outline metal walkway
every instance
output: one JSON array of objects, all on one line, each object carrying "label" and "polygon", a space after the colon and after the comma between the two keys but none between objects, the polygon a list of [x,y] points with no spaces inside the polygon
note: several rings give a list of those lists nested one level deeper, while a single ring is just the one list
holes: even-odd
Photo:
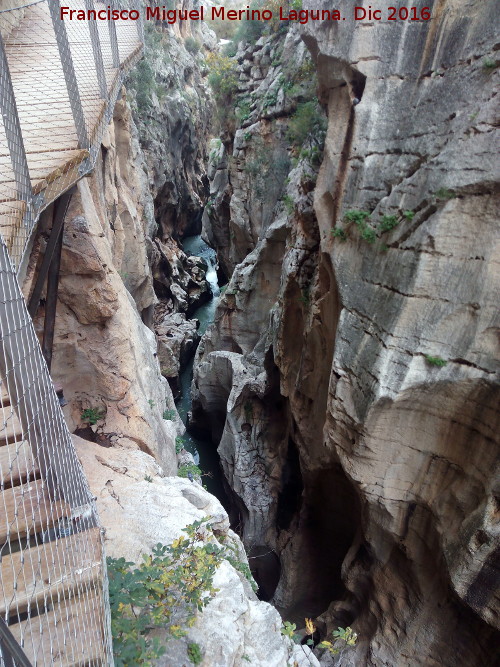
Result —
[{"label": "metal walkway", "polygon": [[[141,21],[60,21],[60,5],[75,9],[103,9],[116,6],[137,8],[134,0],[100,3],[89,0],[40,0],[22,5],[24,0],[0,0],[0,485],[0,620],[0,667],[14,665],[86,666],[113,665],[107,584],[102,534],[95,504],[72,443],[39,341],[17,279],[27,259],[41,212],[55,202],[54,215],[64,214],[69,189],[94,167],[104,130],[111,118],[125,73],[141,55],[143,44]],[[52,231],[57,228],[60,242],[62,231],[54,222]]]},{"label": "metal walkway", "polygon": [[59,9],[61,5],[76,9],[94,8],[99,11],[114,3],[95,3],[90,0],[42,0],[22,9],[0,12],[0,29],[3,36],[4,49],[0,49],[0,99],[3,121],[0,125],[0,229],[15,265],[19,265],[28,239],[40,212],[93,168],[104,129],[110,120],[124,74],[140,56],[142,49],[141,21],[95,21],[59,20]]}]

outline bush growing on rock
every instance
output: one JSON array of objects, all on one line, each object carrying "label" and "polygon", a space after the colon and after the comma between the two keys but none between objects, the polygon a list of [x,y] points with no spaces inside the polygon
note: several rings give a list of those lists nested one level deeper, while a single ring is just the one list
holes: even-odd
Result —
[{"label": "bush growing on rock", "polygon": [[[197,611],[201,611],[218,592],[213,586],[213,579],[217,568],[225,558],[224,549],[210,541],[213,536],[207,529],[207,518],[188,525],[183,531],[186,535],[178,538],[169,546],[157,544],[151,555],[143,555],[143,561],[138,567],[122,558],[107,558],[114,658],[116,667],[134,667],[138,665],[148,667],[165,652],[164,642],[149,636],[153,629],[162,628],[166,630],[164,641],[185,636],[195,620]],[[187,654],[195,665],[201,660],[201,649],[190,643]]]},{"label": "bush growing on rock", "polygon": [[296,110],[290,120],[288,132],[288,138],[293,147],[300,148],[306,140],[310,137],[319,145],[323,146],[327,124],[325,116],[317,100],[312,100],[298,105]]},{"label": "bush growing on rock", "polygon": [[198,41],[189,35],[185,40],[184,44],[187,51],[192,54],[194,55],[200,51],[200,45]]},{"label": "bush growing on rock", "polygon": [[228,101],[236,91],[238,86],[238,82],[236,66],[235,62],[230,58],[219,53],[210,53],[207,59],[210,73],[208,79],[219,102]]}]

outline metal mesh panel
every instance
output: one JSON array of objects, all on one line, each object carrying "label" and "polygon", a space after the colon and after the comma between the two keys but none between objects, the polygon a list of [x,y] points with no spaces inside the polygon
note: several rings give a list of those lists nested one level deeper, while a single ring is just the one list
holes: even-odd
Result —
[{"label": "metal mesh panel", "polygon": [[[72,10],[106,10],[109,4],[90,0],[42,0],[19,9],[0,12],[0,29],[4,44],[3,53],[4,62],[0,64],[0,97],[2,117],[0,123],[0,228],[15,266],[20,266],[32,231],[42,210],[93,168],[104,130],[110,120],[124,74],[141,54],[141,23],[133,21],[109,21],[60,20],[60,5]],[[120,7],[135,8],[134,1],[120,2]]]},{"label": "metal mesh panel", "polygon": [[110,664],[110,640],[107,622],[102,539],[95,506],[68,430],[29,315],[4,243],[0,247],[0,608],[0,612],[29,658],[37,665],[72,664]]},{"label": "metal mesh panel", "polygon": [[[112,665],[108,594],[102,535],[94,503],[78,459],[16,277],[28,252],[30,239],[43,210],[93,168],[105,127],[111,118],[123,77],[142,51],[142,25],[138,22],[60,21],[60,5],[73,9],[139,8],[134,0],[113,0],[106,4],[89,0],[42,0],[0,12],[0,565],[0,614],[33,665]],[[9,664],[0,647],[0,665]]]}]

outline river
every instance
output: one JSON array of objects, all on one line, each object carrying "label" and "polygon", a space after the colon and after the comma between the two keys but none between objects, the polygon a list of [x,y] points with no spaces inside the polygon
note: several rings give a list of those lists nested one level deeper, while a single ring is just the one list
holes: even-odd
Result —
[{"label": "river", "polygon": [[[191,317],[199,320],[200,325],[198,331],[202,336],[214,320],[215,313],[220,296],[220,289],[218,284],[216,252],[204,242],[200,235],[185,238],[182,242],[182,248],[187,255],[200,257],[205,260],[208,266],[206,279],[210,286],[213,296],[211,300],[198,308]],[[202,440],[195,437],[187,430],[184,436],[184,447],[193,454],[196,463],[202,471],[204,484],[210,493],[216,496],[228,510],[228,503],[222,480],[222,473],[216,448],[211,440]],[[194,355],[179,375],[180,395],[176,402],[176,406],[180,416],[185,425],[192,405],[191,386],[193,375]]]}]

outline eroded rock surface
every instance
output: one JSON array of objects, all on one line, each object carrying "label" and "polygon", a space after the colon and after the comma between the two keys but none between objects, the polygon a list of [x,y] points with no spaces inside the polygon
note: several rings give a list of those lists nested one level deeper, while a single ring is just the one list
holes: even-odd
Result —
[{"label": "eroded rock surface", "polygon": [[[228,517],[220,503],[197,483],[176,477],[165,477],[155,460],[146,453],[115,448],[106,448],[74,436],[75,445],[92,491],[96,496],[100,519],[106,530],[105,543],[107,555],[117,558],[123,557],[133,562],[140,562],[142,554],[149,553],[158,543],[167,545],[183,534],[181,530],[188,525],[208,517],[214,544],[227,547],[229,556],[247,564],[247,559],[239,538],[230,530]],[[179,665],[187,661],[187,647],[190,642],[197,642],[204,658],[200,664],[206,667],[223,667],[242,665],[249,660],[255,664],[282,667],[290,662],[302,665],[318,665],[306,646],[305,651],[280,635],[281,617],[271,605],[258,601],[247,579],[227,561],[223,560],[214,577],[214,587],[219,591],[198,617],[196,623],[182,640],[167,639],[167,654],[157,662],[160,666]]]},{"label": "eroded rock surface", "polygon": [[[123,97],[116,105],[113,121],[108,127],[96,168],[92,174],[79,182],[67,213],[63,241],[52,369],[54,380],[62,387],[67,404],[65,411],[70,429],[84,428],[104,443],[137,448],[154,455],[168,474],[176,471],[174,440],[180,428],[179,422],[163,420],[164,409],[175,410],[168,382],[161,376],[154,333],[140,319],[152,310],[156,300],[148,257],[151,230],[154,226],[152,198],[147,185],[137,133],[126,101]],[[41,259],[40,250],[45,242],[43,226],[36,243],[24,288],[27,295],[32,284],[35,266]],[[91,410],[99,419],[94,426],[81,419],[84,410]],[[43,325],[43,300],[36,321],[37,326]]]},{"label": "eroded rock surface", "polygon": [[[499,323],[496,305],[499,283],[498,256],[498,163],[492,149],[496,138],[498,71],[483,64],[495,60],[494,2],[436,2],[432,21],[416,23],[310,23],[302,35],[317,65],[320,98],[328,111],[329,124],[324,156],[313,196],[299,164],[289,175],[288,194],[293,200],[293,212],[275,209],[270,226],[259,230],[253,251],[236,267],[217,315],[217,326],[203,338],[195,377],[196,417],[210,429],[232,486],[246,546],[271,548],[280,555],[281,577],[272,599],[290,617],[320,614],[328,630],[351,624],[360,637],[356,648],[341,658],[344,665],[495,665],[499,613],[498,580]],[[230,191],[220,176],[229,226],[233,225]],[[269,246],[272,238],[285,247],[281,269]],[[345,17],[352,17],[352,5],[346,1],[337,4]],[[352,212],[367,212],[356,225]]]}]

